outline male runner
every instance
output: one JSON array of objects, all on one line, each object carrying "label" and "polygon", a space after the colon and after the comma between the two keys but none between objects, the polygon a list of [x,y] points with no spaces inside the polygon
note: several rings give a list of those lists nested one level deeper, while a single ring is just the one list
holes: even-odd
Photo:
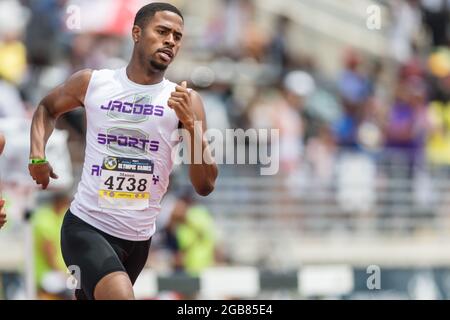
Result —
[{"label": "male runner", "polygon": [[[172,132],[181,126],[190,133],[188,148],[198,143],[207,156],[211,156],[202,132],[206,130],[205,115],[201,98],[196,92],[186,88],[186,81],[180,86],[164,78],[165,71],[179,50],[183,33],[183,18],[177,7],[164,3],[151,3],[141,8],[136,15],[132,33],[134,48],[131,60],[126,68],[115,70],[83,70],[72,75],[65,83],[51,91],[41,102],[34,114],[31,129],[31,145],[29,170],[32,177],[43,189],[47,188],[50,178],[58,178],[45,158],[45,145],[54,128],[56,117],[79,106],[85,106],[87,122],[85,160],[81,179],[75,197],[65,217],[61,232],[62,253],[67,266],[77,266],[80,271],[81,289],[75,292],[77,299],[134,299],[132,287],[147,259],[151,238],[155,231],[155,219],[160,210],[160,201],[166,191],[172,166],[171,151],[178,142],[171,138]],[[214,162],[204,161],[202,156],[201,164],[190,164],[189,171],[190,180],[198,194],[205,196],[213,191],[218,171]],[[194,134],[194,121],[201,121],[200,133]],[[195,157],[191,151],[191,161]]]}]

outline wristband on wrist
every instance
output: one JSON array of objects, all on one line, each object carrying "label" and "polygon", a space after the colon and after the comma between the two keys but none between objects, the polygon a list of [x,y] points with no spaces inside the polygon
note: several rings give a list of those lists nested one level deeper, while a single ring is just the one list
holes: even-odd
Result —
[{"label": "wristband on wrist", "polygon": [[49,162],[44,158],[45,159],[39,158],[33,158],[29,159],[29,164],[43,164]]}]

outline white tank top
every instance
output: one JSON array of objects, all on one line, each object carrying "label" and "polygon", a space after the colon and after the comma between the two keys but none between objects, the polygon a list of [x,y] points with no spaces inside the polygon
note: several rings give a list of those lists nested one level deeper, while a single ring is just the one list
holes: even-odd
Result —
[{"label": "white tank top", "polygon": [[179,122],[175,112],[166,105],[171,93],[175,90],[176,84],[165,79],[160,83],[152,85],[140,85],[129,80],[126,74],[126,68],[115,70],[102,69],[104,70],[93,71],[84,100],[86,112],[87,124],[85,157],[81,180],[70,208],[72,213],[96,228],[118,238],[135,241],[147,240],[154,234],[156,217],[160,211],[160,202],[167,189],[173,164],[172,149],[178,144],[176,132]]}]

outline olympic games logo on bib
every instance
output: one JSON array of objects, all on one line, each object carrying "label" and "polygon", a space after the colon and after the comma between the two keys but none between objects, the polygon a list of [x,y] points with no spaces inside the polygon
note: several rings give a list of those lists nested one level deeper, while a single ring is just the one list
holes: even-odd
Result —
[{"label": "olympic games logo on bib", "polygon": [[138,210],[143,210],[149,207],[150,194],[149,191],[152,179],[152,175],[154,171],[154,164],[152,160],[117,157],[108,156],[104,158],[102,167],[100,183],[98,193],[99,207],[104,208]]},{"label": "olympic games logo on bib", "polygon": [[117,166],[118,162],[116,157],[106,157],[104,160],[103,165],[105,169],[110,170],[114,170]]}]

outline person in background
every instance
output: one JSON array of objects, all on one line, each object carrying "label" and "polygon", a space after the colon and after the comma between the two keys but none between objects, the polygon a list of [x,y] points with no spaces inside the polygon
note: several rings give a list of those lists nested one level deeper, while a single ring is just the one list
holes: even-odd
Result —
[{"label": "person in background", "polygon": [[420,78],[413,78],[399,83],[394,102],[389,113],[387,125],[385,129],[386,137],[386,146],[391,154],[395,154],[402,162],[402,164],[406,165],[408,177],[412,177],[417,166],[421,164],[423,157],[423,152],[426,134],[426,90],[425,85]]},{"label": "person in background", "polygon": [[361,53],[351,48],[345,52],[343,64],[343,68],[337,80],[337,87],[339,95],[344,111],[341,117],[335,124],[334,129],[338,144],[347,148],[356,148],[358,145],[358,139],[357,135],[363,114],[364,106],[370,95],[370,82],[363,69],[363,61]]},{"label": "person in background", "polygon": [[65,274],[66,268],[62,257],[60,245],[60,231],[65,213],[69,207],[70,199],[66,193],[58,191],[51,195],[50,202],[43,205],[35,211],[32,222],[34,231],[35,259],[35,274],[38,293],[41,297],[50,293],[55,294],[60,293],[58,289],[60,287],[63,292],[65,287],[58,284],[62,283],[65,284],[65,277],[50,277],[48,275]]},{"label": "person in background", "polygon": [[174,273],[187,273],[195,276],[205,268],[214,265],[219,252],[216,250],[215,229],[214,223],[209,211],[203,206],[197,203],[194,194],[194,190],[189,187],[180,187],[174,194],[175,198],[167,222],[160,232],[161,246],[169,251],[171,257],[170,266]]},{"label": "person in background", "polygon": [[179,253],[179,262],[181,262],[182,268],[186,273],[193,275],[197,275],[206,268],[211,267],[216,264],[216,239],[214,222],[209,211],[206,207],[196,203],[194,197],[189,200],[181,199],[179,200],[185,203],[176,212],[174,216],[179,222],[176,228],[176,236]]}]

